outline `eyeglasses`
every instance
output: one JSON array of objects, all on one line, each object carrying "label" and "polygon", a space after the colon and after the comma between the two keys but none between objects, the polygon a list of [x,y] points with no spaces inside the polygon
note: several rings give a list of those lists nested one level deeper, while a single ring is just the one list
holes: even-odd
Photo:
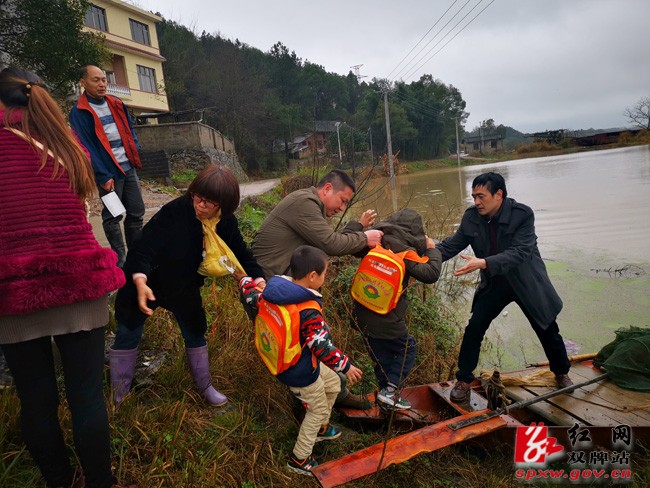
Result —
[{"label": "eyeglasses", "polygon": [[190,194],[194,202],[194,203],[203,205],[207,208],[215,208],[219,205],[218,204],[194,193]]}]

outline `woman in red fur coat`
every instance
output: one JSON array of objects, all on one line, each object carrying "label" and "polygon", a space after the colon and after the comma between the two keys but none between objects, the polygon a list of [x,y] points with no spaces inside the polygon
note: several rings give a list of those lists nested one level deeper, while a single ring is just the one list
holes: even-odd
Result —
[{"label": "woman in red fur coat", "polygon": [[[21,406],[22,435],[48,487],[83,486],[83,476],[87,487],[110,487],[115,482],[111,471],[109,425],[103,392],[104,328],[108,321],[108,293],[124,285],[124,275],[116,265],[117,258],[114,252],[98,245],[86,217],[84,200],[95,191],[93,172],[87,154],[72,135],[58,106],[48,93],[43,82],[32,72],[9,67],[0,72],[0,230],[0,342],[15,383]],[[75,478],[58,417],[59,396],[52,347],[52,339],[58,348],[63,368],[66,396],[71,413],[74,442],[83,473]]]}]

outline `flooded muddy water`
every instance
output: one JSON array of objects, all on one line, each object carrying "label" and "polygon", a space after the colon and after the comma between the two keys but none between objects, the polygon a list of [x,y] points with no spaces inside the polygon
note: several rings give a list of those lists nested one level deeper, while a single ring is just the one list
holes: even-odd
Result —
[{"label": "flooded muddy water", "polygon": [[[391,213],[393,205],[416,208],[427,222],[430,235],[441,238],[453,231],[453,225],[458,223],[464,209],[471,204],[471,183],[474,177],[486,171],[497,171],[505,177],[509,196],[530,206],[535,212],[538,244],[552,280],[564,302],[564,308],[557,320],[570,353],[596,352],[613,338],[616,328],[632,325],[650,327],[650,145],[557,156],[512,161],[452,169],[437,170],[398,176],[396,180],[396,197],[392,197],[388,179],[373,182],[354,210],[358,213],[365,208],[377,208],[381,217]],[[491,326],[480,366],[514,369],[544,358],[543,351],[525,318],[516,305],[511,304]],[[461,312],[463,327],[469,315],[468,305]]]}]

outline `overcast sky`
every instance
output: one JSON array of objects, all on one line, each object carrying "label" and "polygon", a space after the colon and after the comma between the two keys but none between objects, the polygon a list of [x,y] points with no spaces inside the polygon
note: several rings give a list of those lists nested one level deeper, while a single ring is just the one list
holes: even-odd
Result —
[{"label": "overcast sky", "polygon": [[[369,77],[400,79],[410,83],[426,73],[458,88],[467,104],[470,115],[466,128],[471,129],[487,118],[524,132],[563,128],[574,129],[624,127],[629,125],[622,112],[644,96],[650,96],[650,0],[445,0],[356,0],[319,2],[288,0],[245,0],[222,2],[206,0],[127,0],[143,9],[156,12],[199,33],[205,30],[268,51],[275,42],[281,41],[301,58],[323,66],[328,71],[346,75],[352,66],[362,64],[360,74]],[[429,34],[409,53],[430,29]]]}]

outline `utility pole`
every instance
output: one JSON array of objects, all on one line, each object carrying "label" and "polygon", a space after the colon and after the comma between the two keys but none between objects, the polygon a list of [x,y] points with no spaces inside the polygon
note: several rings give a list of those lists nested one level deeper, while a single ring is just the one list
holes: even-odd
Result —
[{"label": "utility pole", "polygon": [[355,159],[354,137],[354,131],[353,126],[349,125],[350,130],[351,144],[352,152],[351,150],[352,158],[352,178],[355,179],[356,168]]},{"label": "utility pole", "polygon": [[394,166],[392,150],[391,134],[390,127],[389,113],[388,98],[388,87],[386,87],[383,93],[384,95],[385,120],[386,124],[387,146],[389,165],[389,170],[390,184],[392,192],[395,193],[396,189],[395,181]]},{"label": "utility pole", "polygon": [[374,156],[372,138],[372,134],[371,125],[368,129],[370,144],[371,159],[373,162],[374,164]]},{"label": "utility pole", "polygon": [[456,116],[455,121],[456,141],[456,147],[457,161],[458,169],[460,172],[460,157],[459,140],[458,119]]},{"label": "utility pole", "polygon": [[459,198],[462,206],[463,201],[462,186],[461,170],[460,159],[459,133],[458,124],[458,117],[455,118],[456,141],[456,145],[457,163],[458,169],[459,191]]},{"label": "utility pole", "polygon": [[335,125],[337,130],[337,134],[338,146],[339,156],[340,166],[342,166],[342,155],[340,139],[340,134],[339,130],[341,123],[342,122],[336,122]]}]

